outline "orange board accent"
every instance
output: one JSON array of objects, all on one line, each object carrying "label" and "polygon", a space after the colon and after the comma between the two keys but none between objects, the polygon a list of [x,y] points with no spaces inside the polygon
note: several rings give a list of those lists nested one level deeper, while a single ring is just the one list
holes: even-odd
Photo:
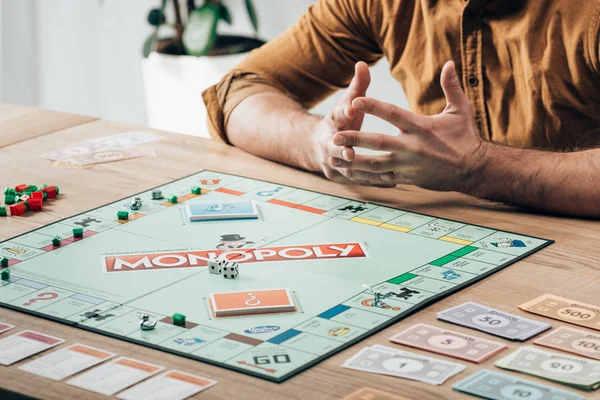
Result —
[{"label": "orange board accent", "polygon": [[219,188],[214,191],[216,191],[224,193],[229,194],[240,196],[244,194],[245,193],[241,192],[225,188]]},{"label": "orange board accent", "polygon": [[178,202],[184,202],[184,201],[200,196],[192,193],[182,196],[178,197]]},{"label": "orange board accent", "polygon": [[284,201],[276,199],[272,199],[267,201],[267,202],[274,204],[283,206],[291,208],[295,208],[299,205],[298,204]]},{"label": "orange board accent", "polygon": [[118,220],[116,221],[122,224],[123,224],[133,220],[138,219],[145,216],[147,214],[138,213],[133,214],[129,215],[128,220]]},{"label": "orange board accent", "polygon": [[317,214],[322,214],[326,212],[325,210],[318,209],[311,207],[300,205],[294,208],[305,211]]}]

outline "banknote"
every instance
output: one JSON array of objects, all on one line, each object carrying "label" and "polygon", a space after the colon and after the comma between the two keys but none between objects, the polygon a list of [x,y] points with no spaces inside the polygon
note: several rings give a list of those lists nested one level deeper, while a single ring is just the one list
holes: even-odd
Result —
[{"label": "banknote", "polygon": [[597,360],[600,360],[600,335],[594,334],[581,330],[563,326],[534,341],[533,343],[543,346],[568,352]]},{"label": "banknote", "polygon": [[363,349],[344,363],[342,367],[368,372],[394,376],[419,381],[436,385],[442,384],[448,379],[465,369],[463,365],[436,359],[379,345],[371,346]]},{"label": "banknote", "polygon": [[69,162],[75,156],[125,148],[129,148],[137,145],[154,141],[161,140],[159,136],[143,131],[131,131],[110,136],[87,140],[80,142],[38,156],[44,158],[56,161]]},{"label": "banknote", "polygon": [[593,329],[600,330],[600,306],[596,306],[549,294],[545,294],[518,306],[522,310],[577,325]]},{"label": "banknote", "polygon": [[500,311],[474,302],[467,302],[455,307],[437,313],[437,318],[444,321],[472,328],[511,340],[522,341],[526,340],[550,328],[551,324],[536,321]]},{"label": "banknote", "polygon": [[501,368],[522,372],[531,375],[550,380],[583,390],[594,390],[600,387],[600,362],[573,356],[549,352],[529,346],[524,346],[502,359],[497,361],[495,365]]},{"label": "banknote", "polygon": [[484,369],[480,370],[458,382],[453,385],[454,390],[491,400],[584,400],[584,397],[572,392],[537,383],[506,374]]},{"label": "banknote", "polygon": [[129,148],[125,148],[109,150],[105,150],[84,154],[76,155],[71,157],[70,162],[76,165],[86,165],[95,164],[118,161],[128,159],[151,155],[153,154],[151,149],[144,149],[133,147]]},{"label": "banknote", "polygon": [[411,400],[407,398],[375,389],[368,387],[364,387],[346,397],[343,398],[343,400]]},{"label": "banknote", "polygon": [[484,339],[426,324],[417,324],[391,337],[390,341],[397,343],[473,362],[480,363],[486,360],[508,347],[502,343]]}]

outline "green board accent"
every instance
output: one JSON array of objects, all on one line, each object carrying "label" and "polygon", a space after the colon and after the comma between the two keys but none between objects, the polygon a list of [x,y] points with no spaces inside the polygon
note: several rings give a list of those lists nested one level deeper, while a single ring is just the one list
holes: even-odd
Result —
[{"label": "green board accent", "polygon": [[450,255],[447,255],[443,257],[429,263],[431,265],[438,266],[442,266],[457,259],[459,257],[455,257]]},{"label": "green board accent", "polygon": [[400,284],[414,278],[419,276],[411,273],[406,273],[401,275],[387,281],[389,283],[396,284]]},{"label": "green board accent", "polygon": [[449,254],[449,256],[457,257],[458,258],[477,250],[477,248],[472,246],[466,246],[454,252]]}]

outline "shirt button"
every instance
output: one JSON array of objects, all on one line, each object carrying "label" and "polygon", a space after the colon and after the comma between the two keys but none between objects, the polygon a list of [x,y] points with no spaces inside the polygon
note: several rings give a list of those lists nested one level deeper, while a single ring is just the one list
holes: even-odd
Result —
[{"label": "shirt button", "polygon": [[477,86],[479,82],[477,77],[473,75],[471,75],[468,79],[468,81],[469,85],[473,87]]}]

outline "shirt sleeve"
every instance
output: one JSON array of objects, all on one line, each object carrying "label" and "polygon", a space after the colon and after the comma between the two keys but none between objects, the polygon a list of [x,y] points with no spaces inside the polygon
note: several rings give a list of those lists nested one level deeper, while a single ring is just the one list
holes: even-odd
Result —
[{"label": "shirt sleeve", "polygon": [[312,107],[337,90],[346,87],[353,77],[355,63],[362,60],[372,65],[383,56],[379,43],[377,26],[381,23],[377,0],[319,0],[290,28],[280,36],[254,51],[239,65],[223,77],[221,81],[203,92],[203,97],[208,113],[208,126],[212,137],[228,142],[225,130],[229,116],[235,107],[243,100],[254,94],[268,92],[277,92],[286,94],[307,109]]}]

